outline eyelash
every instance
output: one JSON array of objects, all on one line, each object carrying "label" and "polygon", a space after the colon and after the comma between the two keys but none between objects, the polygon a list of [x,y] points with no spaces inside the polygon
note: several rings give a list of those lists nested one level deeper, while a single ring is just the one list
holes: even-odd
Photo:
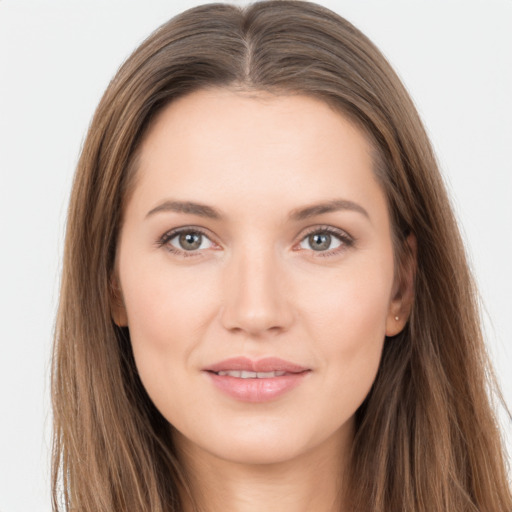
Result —
[{"label": "eyelash", "polygon": [[[317,226],[306,232],[299,242],[300,244],[308,237],[314,234],[324,234],[326,233],[335,237],[341,242],[341,245],[333,250],[323,251],[315,251],[312,249],[309,251],[316,253],[314,257],[328,257],[335,256],[339,253],[351,247],[355,244],[355,239],[343,231],[331,226]],[[165,233],[157,242],[157,247],[164,247],[170,252],[182,257],[196,257],[201,256],[201,252],[197,250],[191,251],[183,251],[176,248],[169,244],[171,240],[183,233],[193,233],[200,234],[210,239],[208,235],[203,229],[190,226],[191,227],[178,228]]]}]

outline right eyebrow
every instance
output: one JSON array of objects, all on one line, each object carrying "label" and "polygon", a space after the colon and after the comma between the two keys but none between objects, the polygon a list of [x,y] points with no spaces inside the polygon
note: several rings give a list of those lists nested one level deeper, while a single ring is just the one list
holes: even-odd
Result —
[{"label": "right eyebrow", "polygon": [[166,200],[151,210],[146,214],[146,218],[160,212],[171,212],[191,214],[217,220],[221,220],[223,216],[218,210],[210,206],[204,204],[187,201]]}]

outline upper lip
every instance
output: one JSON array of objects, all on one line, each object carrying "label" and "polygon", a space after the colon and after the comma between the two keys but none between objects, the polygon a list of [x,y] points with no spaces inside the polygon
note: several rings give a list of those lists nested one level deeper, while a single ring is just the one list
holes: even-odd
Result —
[{"label": "upper lip", "polygon": [[276,357],[268,357],[257,360],[252,360],[246,357],[236,357],[224,360],[208,366],[203,370],[217,373],[221,371],[240,371],[263,372],[283,371],[289,373],[301,373],[310,369],[299,365]]}]

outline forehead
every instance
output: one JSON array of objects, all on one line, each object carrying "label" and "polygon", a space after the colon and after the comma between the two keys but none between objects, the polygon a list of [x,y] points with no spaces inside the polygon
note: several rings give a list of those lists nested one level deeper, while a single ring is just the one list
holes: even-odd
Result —
[{"label": "forehead", "polygon": [[171,103],[158,115],[142,143],[138,161],[136,192],[150,201],[152,196],[168,194],[186,199],[202,200],[207,203],[215,199],[226,204],[238,201],[247,208],[279,203],[292,208],[296,205],[348,194],[354,199],[369,201],[368,194],[381,193],[373,172],[373,158],[372,147],[366,136],[354,123],[319,99],[303,95],[275,95],[257,92],[236,92],[226,89],[210,89],[194,92]]}]

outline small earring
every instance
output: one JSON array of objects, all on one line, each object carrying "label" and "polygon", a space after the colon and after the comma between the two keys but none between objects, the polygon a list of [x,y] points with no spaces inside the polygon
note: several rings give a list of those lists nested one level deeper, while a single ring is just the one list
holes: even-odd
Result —
[{"label": "small earring", "polygon": [[394,318],[396,322],[397,321],[399,320],[399,316],[395,316]]}]

